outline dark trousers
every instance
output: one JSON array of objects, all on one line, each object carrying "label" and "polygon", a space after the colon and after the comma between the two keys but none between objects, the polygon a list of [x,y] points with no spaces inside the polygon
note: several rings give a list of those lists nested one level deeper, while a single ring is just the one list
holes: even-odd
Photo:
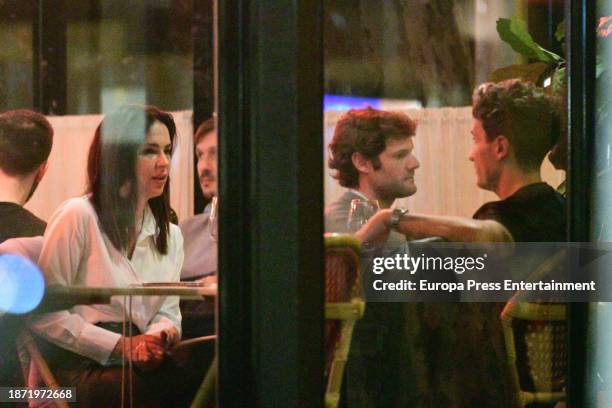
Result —
[{"label": "dark trousers", "polygon": [[[122,383],[125,390],[125,403],[129,406],[130,375],[127,362],[123,374],[121,366],[105,367],[92,360],[60,348],[42,340],[41,347],[60,386],[76,387],[77,402],[69,405],[76,407],[121,407]],[[167,357],[159,368],[145,372],[134,367],[132,371],[132,390],[133,406],[150,408],[165,407],[189,407],[214,355],[214,342],[200,345],[192,350],[191,357],[185,365],[180,365]],[[112,331],[121,331],[121,323],[113,327],[103,326]],[[140,333],[133,327],[133,336]]]}]

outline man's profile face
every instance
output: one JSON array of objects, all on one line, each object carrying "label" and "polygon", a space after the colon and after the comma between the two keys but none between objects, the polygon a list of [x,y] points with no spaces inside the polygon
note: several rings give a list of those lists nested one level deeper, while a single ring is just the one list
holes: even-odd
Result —
[{"label": "man's profile face", "polygon": [[197,144],[195,148],[197,159],[197,169],[199,177],[200,185],[203,195],[207,200],[217,195],[217,134],[216,130],[212,130],[204,135]]},{"label": "man's profile face", "polygon": [[474,163],[477,179],[477,186],[486,190],[495,191],[499,180],[500,172],[500,167],[495,155],[495,142],[487,140],[486,133],[480,120],[474,119],[471,133],[473,142],[469,155],[469,159]]},{"label": "man's profile face", "polygon": [[380,168],[371,172],[372,183],[379,196],[394,199],[413,195],[417,189],[414,178],[415,170],[419,167],[420,163],[413,154],[413,136],[399,139],[387,139],[385,149],[379,156]]}]

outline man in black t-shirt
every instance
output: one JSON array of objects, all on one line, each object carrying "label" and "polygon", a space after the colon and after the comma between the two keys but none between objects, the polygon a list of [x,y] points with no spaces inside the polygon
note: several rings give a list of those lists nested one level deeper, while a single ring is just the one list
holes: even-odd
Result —
[{"label": "man in black t-shirt", "polygon": [[[15,110],[0,114],[0,243],[11,238],[43,235],[46,223],[22,207],[32,195],[45,172],[48,158],[52,147],[53,130],[46,118],[38,113],[26,110]],[[20,319],[9,315],[3,316],[0,310],[0,369],[0,386],[17,386],[20,381],[14,339]]]},{"label": "man in black t-shirt", "polygon": [[503,200],[486,203],[476,211],[473,218],[483,220],[494,220],[503,225],[510,233],[515,242],[562,242],[566,240],[565,221],[565,200],[562,195],[546,183],[541,182],[527,185],[521,188],[509,197]]}]

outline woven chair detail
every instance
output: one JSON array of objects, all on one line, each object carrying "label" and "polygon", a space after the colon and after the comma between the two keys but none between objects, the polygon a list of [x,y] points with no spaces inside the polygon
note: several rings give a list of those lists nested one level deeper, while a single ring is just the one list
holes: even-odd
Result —
[{"label": "woven chair detail", "polygon": [[365,305],[361,297],[361,292],[359,270],[360,266],[359,253],[359,243],[352,237],[348,235],[326,235],[325,240],[325,316],[326,320],[325,327],[325,377],[327,384],[325,400],[326,407],[337,407],[339,403],[340,392],[344,370],[348,357],[353,329],[356,321],[363,316]]},{"label": "woven chair detail", "polygon": [[[566,305],[561,303],[521,301],[523,294],[518,291],[503,309],[501,318],[507,355],[508,367],[520,408],[532,403],[552,403],[565,400],[567,361],[567,338]],[[562,250],[545,260],[529,277],[530,282],[540,280],[563,267],[567,254]]]}]

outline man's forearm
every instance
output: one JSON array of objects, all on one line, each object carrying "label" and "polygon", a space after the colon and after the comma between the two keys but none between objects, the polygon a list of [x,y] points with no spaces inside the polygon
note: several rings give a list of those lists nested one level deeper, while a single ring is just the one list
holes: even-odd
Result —
[{"label": "man's forearm", "polygon": [[[512,236],[502,224],[492,220],[477,220],[464,217],[417,214],[405,214],[400,220],[396,230],[412,239],[419,239],[431,237],[441,237],[450,241],[469,242],[513,242]],[[362,241],[386,241],[391,227],[391,218],[392,210],[382,209],[362,229],[354,235]]]},{"label": "man's forearm", "polygon": [[418,239],[430,237],[441,237],[451,241],[474,242],[511,242],[512,238],[509,232],[499,222],[488,220],[475,220],[470,218],[453,216],[445,216],[418,214],[408,214],[403,217],[398,226],[398,231],[405,234],[413,239]]}]

